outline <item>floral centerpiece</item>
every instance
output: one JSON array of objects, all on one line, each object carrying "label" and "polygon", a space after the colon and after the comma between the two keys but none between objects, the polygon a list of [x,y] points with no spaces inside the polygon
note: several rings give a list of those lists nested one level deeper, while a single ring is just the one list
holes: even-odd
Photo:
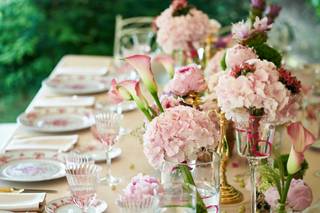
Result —
[{"label": "floral centerpiece", "polygon": [[157,31],[157,42],[164,51],[165,52],[170,54],[178,51],[182,51],[185,56],[193,58],[197,58],[197,52],[196,48],[199,47],[200,43],[205,40],[207,36],[211,33],[217,32],[220,27],[220,24],[214,20],[210,20],[208,16],[204,13],[193,6],[189,4],[187,0],[173,0],[169,8],[165,10],[156,18],[155,23]]},{"label": "floral centerpiece", "polygon": [[267,32],[271,29],[273,21],[279,13],[280,9],[277,5],[269,5],[267,8],[264,0],[252,0],[252,6],[249,19],[232,25],[232,34],[233,38],[237,43],[232,47],[227,49],[221,63],[224,72],[219,77],[215,91],[217,96],[218,104],[225,113],[227,118],[237,122],[243,122],[248,121],[250,115],[255,116],[264,116],[269,122],[282,123],[288,122],[295,116],[298,109],[301,89],[301,84],[281,63],[281,56],[278,51],[267,44]]},{"label": "floral centerpiece", "polygon": [[222,71],[218,77],[214,88],[217,99],[218,105],[225,114],[226,118],[235,122],[236,126],[237,150],[240,155],[247,158],[250,166],[251,182],[251,212],[256,212],[256,169],[261,159],[265,159],[271,156],[272,145],[275,131],[275,125],[286,123],[294,119],[300,106],[301,92],[301,83],[285,67],[282,63],[282,58],[277,50],[268,45],[267,41],[268,37],[268,31],[272,28],[272,24],[279,13],[280,9],[277,5],[266,6],[265,0],[252,0],[250,15],[248,19],[232,25],[232,35],[235,45],[227,49],[222,57],[221,64]]},{"label": "floral centerpiece", "polygon": [[[145,115],[149,122],[145,124],[145,132],[143,136],[144,142],[144,152],[150,164],[156,169],[160,169],[164,161],[167,160],[178,164],[194,160],[197,160],[197,153],[204,149],[215,146],[216,138],[218,134],[212,122],[206,113],[187,106],[182,106],[178,103],[171,101],[170,96],[165,98],[159,98],[158,93],[157,86],[154,80],[151,68],[151,57],[143,55],[135,55],[124,59],[139,73],[144,84],[155,101],[156,105],[151,106],[143,95],[140,88],[139,81],[125,81],[117,83],[113,88],[112,92],[115,96],[119,96],[126,100],[134,100],[139,108]],[[184,165],[178,165],[177,167],[181,172],[186,183],[195,185],[193,178],[188,166]],[[197,200],[197,210],[200,212],[206,212],[206,206],[198,193]],[[193,90],[201,91],[207,87],[200,83],[195,86],[190,85],[186,88]],[[198,72],[193,65],[185,69],[185,73],[192,72]],[[182,89],[184,94],[187,90]]]}]

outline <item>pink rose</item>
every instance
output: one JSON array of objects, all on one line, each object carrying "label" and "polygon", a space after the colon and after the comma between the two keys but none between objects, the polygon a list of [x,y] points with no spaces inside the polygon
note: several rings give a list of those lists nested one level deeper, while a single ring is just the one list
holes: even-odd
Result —
[{"label": "pink rose", "polygon": [[225,60],[228,69],[229,67],[230,69],[237,65],[241,65],[244,62],[250,59],[256,59],[258,58],[254,51],[250,48],[239,44],[227,49]]},{"label": "pink rose", "polygon": [[[297,179],[292,179],[288,193],[287,198],[286,205],[294,211],[302,211],[310,206],[312,202],[313,198],[312,191],[310,187],[301,179],[295,180]],[[279,194],[276,188],[277,187],[271,187],[263,194],[265,195],[265,199],[272,209],[277,209],[279,201]]]},{"label": "pink rose", "polygon": [[311,205],[313,198],[312,190],[311,189],[303,180],[299,179],[298,180],[294,179],[293,179],[291,183],[290,188],[288,193],[287,202],[288,206],[295,211],[302,211]]},{"label": "pink rose", "polygon": [[160,183],[158,179],[157,178],[139,173],[138,175],[134,176],[131,180],[131,181],[123,191],[122,195],[120,196],[120,200],[139,201],[140,201],[149,197],[155,196],[160,192],[162,191]]},{"label": "pink rose", "polygon": [[207,85],[204,76],[203,71],[198,68],[197,65],[192,65],[186,66],[176,70],[175,73],[174,78],[171,80],[169,82],[165,89],[166,92],[172,93],[178,96],[184,96],[192,92],[200,93],[205,91],[207,89]]}]

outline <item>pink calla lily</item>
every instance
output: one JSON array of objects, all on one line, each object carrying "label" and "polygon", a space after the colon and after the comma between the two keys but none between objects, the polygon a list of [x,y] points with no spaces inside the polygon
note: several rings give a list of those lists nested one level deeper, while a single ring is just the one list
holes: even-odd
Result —
[{"label": "pink calla lily", "polygon": [[141,91],[140,85],[139,81],[133,80],[126,80],[121,82],[117,85],[120,94],[125,93],[123,94],[127,93],[131,95],[130,96],[135,102],[138,107],[146,116],[149,120],[152,120],[152,116],[149,111],[150,108],[146,99],[143,95]]},{"label": "pink calla lily", "polygon": [[174,66],[174,60],[171,56],[167,55],[160,55],[156,57],[155,58],[154,60],[162,65],[168,73],[171,79],[174,77],[174,71],[175,73]]},{"label": "pink calla lily", "polygon": [[290,174],[294,174],[299,171],[304,160],[304,153],[308,148],[311,145],[315,142],[315,138],[313,134],[304,127],[301,122],[294,122],[296,123],[291,123],[287,128],[287,132],[291,141],[292,145],[287,165],[287,169],[289,173]]},{"label": "pink calla lily", "polygon": [[127,63],[131,65],[139,74],[142,80],[146,87],[150,92],[152,94],[156,94],[157,92],[157,85],[154,79],[154,76],[151,69],[151,59],[149,56],[145,55],[133,55],[124,59]]},{"label": "pink calla lily", "polygon": [[118,104],[116,103],[120,103],[126,99],[127,100],[129,99],[130,101],[131,97],[130,94],[124,94],[124,97],[121,95],[117,87],[117,83],[115,79],[112,79],[111,83],[111,87],[108,93],[107,94],[108,99],[113,103]]}]

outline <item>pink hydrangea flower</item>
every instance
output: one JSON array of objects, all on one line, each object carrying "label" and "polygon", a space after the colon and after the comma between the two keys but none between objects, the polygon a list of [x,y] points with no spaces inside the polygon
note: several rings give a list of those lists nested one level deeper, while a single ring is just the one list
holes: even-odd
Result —
[{"label": "pink hydrangea flower", "polygon": [[193,159],[195,153],[202,147],[206,147],[214,144],[218,135],[218,133],[207,114],[187,106],[175,106],[177,107],[170,108],[147,124],[145,134],[143,135],[144,141],[144,152],[149,162],[154,168],[159,169],[165,160],[169,160],[173,162],[181,162],[191,160]]},{"label": "pink hydrangea flower", "polygon": [[[290,208],[295,211],[302,211],[310,206],[312,202],[313,198],[312,191],[310,187],[302,180],[300,179],[292,179],[289,190],[288,192],[286,205]],[[278,208],[279,194],[276,188],[277,187],[271,187],[263,194],[265,195],[265,199],[270,206],[274,209]]]},{"label": "pink hydrangea flower", "polygon": [[282,117],[278,117],[278,115],[287,114],[284,110],[291,105],[290,101],[291,93],[279,80],[279,76],[277,69],[273,63],[264,60],[252,59],[245,62],[249,65],[254,67],[255,70],[244,75],[234,76],[232,74],[232,70],[222,74],[219,78],[218,83],[215,89],[219,106],[226,114],[227,119],[231,119],[236,122],[246,122],[249,116],[249,108],[254,107],[258,109],[263,108],[267,119],[271,122],[283,123]]},{"label": "pink hydrangea flower", "polygon": [[173,79],[169,81],[169,82],[165,89],[165,92],[171,93],[178,96],[184,96],[190,93],[191,92],[195,92],[199,93],[203,92],[207,89],[207,85],[204,76],[203,71],[198,68],[197,65],[193,64],[194,65],[189,65],[176,70]]},{"label": "pink hydrangea flower", "polygon": [[175,50],[182,50],[189,51],[190,42],[193,46],[197,46],[200,42],[206,38],[212,29],[209,18],[206,14],[199,10],[192,8],[187,15],[179,16],[172,16],[174,9],[171,5],[168,9],[164,10],[161,14],[156,20],[156,24],[158,28],[157,35],[157,41],[158,43],[166,53],[171,53]]},{"label": "pink hydrangea flower", "polygon": [[120,200],[139,201],[150,197],[155,196],[162,191],[161,188],[160,182],[157,178],[139,173],[138,175],[134,176],[131,180],[131,181],[123,191],[122,195],[120,196]]},{"label": "pink hydrangea flower", "polygon": [[246,61],[250,59],[256,59],[259,57],[255,54],[254,50],[248,47],[238,44],[228,49],[227,48],[225,60],[228,69],[229,67],[230,69],[237,65],[239,65]]}]

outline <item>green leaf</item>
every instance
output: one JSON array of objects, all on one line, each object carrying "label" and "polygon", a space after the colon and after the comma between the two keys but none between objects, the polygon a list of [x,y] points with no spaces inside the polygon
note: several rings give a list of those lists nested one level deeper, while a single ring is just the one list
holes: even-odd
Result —
[{"label": "green leaf", "polygon": [[226,70],[226,67],[227,69],[225,58],[226,60],[226,50],[225,52],[220,63],[222,69],[225,70]]},{"label": "green leaf", "polygon": [[271,47],[265,43],[262,44],[251,44],[250,48],[251,47],[255,49],[256,53],[259,57],[259,58],[263,60],[264,59],[273,63],[279,68],[281,65],[282,57],[280,53],[275,49]]},{"label": "green leaf", "polygon": [[[187,165],[179,165],[178,167],[183,176],[184,180],[184,182],[190,184],[194,186],[196,186],[194,180],[190,171]],[[208,212],[206,206],[203,201],[201,197],[201,196],[197,190],[197,197],[196,212],[199,213],[206,213]]]}]

